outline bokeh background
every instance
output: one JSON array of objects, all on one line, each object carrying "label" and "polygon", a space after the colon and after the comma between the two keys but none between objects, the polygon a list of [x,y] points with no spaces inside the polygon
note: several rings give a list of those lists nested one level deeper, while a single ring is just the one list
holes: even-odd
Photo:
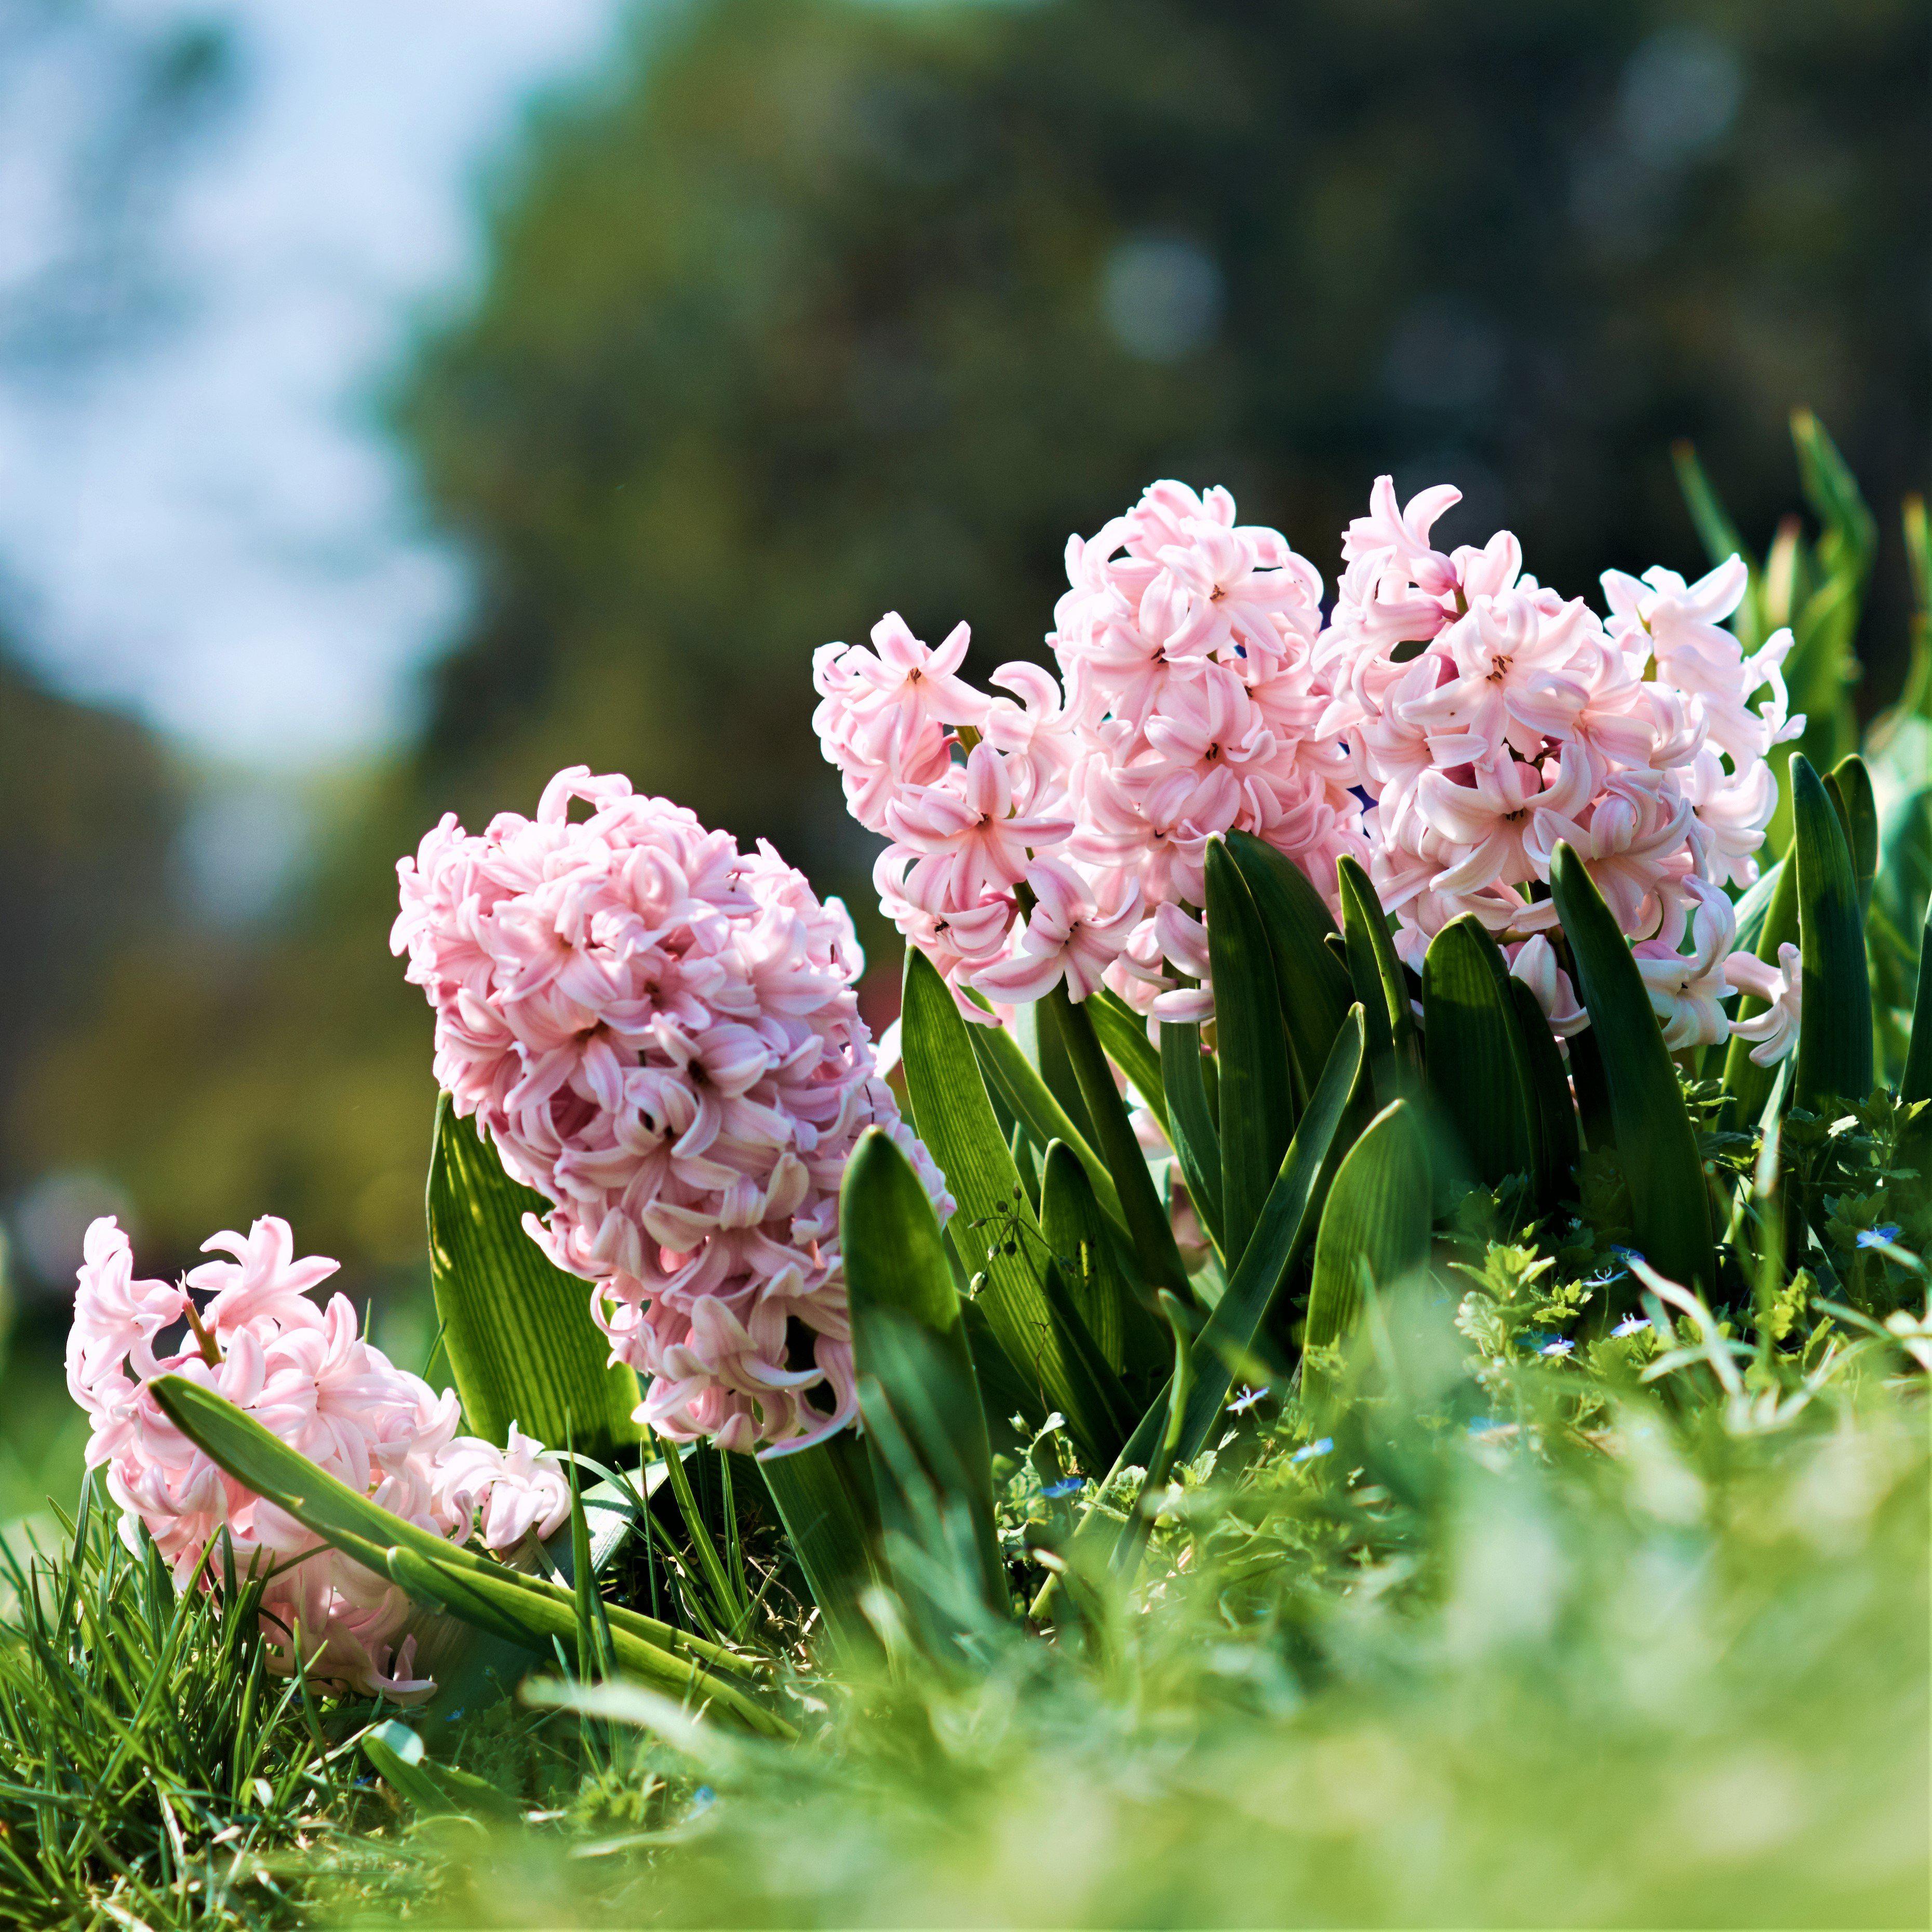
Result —
[{"label": "bokeh background", "polygon": [[120,1213],[148,1274],[185,1267],[208,1232],[274,1211],[343,1270],[400,1360],[428,1352],[421,1200],[432,1108],[428,1012],[387,951],[395,861],[442,812],[526,809],[560,764],[615,770],[784,854],[851,904],[875,962],[868,1005],[888,1016],[896,958],[866,890],[870,856],[810,735],[809,654],[897,607],[927,637],[969,620],[980,669],[1041,649],[1070,530],[1091,531],[1157,476],[1222,484],[1328,572],[1376,473],[1461,488],[1454,540],[1514,528],[1536,574],[1574,593],[1606,567],[1699,566],[1668,449],[1690,437],[1755,544],[1796,503],[1788,412],[1815,408],[1862,478],[1886,533],[1860,643],[1872,708],[1901,676],[1906,595],[1894,509],[1928,472],[1928,32],[1922,0],[0,0],[0,1186],[10,1358],[0,1414],[0,1514],[70,1485],[77,1444],[57,1364],[82,1228],[96,1212]]}]

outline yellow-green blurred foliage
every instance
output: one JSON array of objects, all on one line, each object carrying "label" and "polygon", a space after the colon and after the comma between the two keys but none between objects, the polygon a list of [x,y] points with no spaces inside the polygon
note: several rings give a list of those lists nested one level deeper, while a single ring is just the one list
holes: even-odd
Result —
[{"label": "yellow-green blurred foliage", "polygon": [[[494,195],[489,273],[472,304],[425,340],[396,398],[430,511],[474,562],[475,614],[436,669],[420,745],[368,785],[301,904],[261,943],[164,932],[128,950],[72,1023],[40,1035],[10,1104],[14,1168],[86,1162],[132,1189],[159,1258],[255,1212],[287,1214],[304,1245],[346,1256],[352,1277],[413,1261],[432,1098],[428,1016],[385,947],[394,860],[441,812],[526,809],[560,764],[620,769],[747,838],[763,834],[852,904],[875,946],[866,849],[810,736],[809,653],[898,607],[927,636],[970,619],[979,671],[1040,647],[1070,530],[1091,530],[1157,475],[1230,484],[1247,517],[1278,524],[1326,571],[1377,472],[1468,488],[1461,538],[1514,526],[1538,575],[1580,592],[1605,567],[1697,562],[1666,461],[1672,436],[1693,435],[1754,542],[1794,496],[1784,422],[1794,403],[1816,406],[1882,507],[1916,478],[1926,419],[1924,16],[1913,0],[1742,8],[1712,0],[1317,0],[1296,8],[1113,0],[976,7],[716,0],[642,12],[626,58],[541,120]],[[1896,679],[1898,558],[1884,556],[1867,628],[1878,695]]]}]

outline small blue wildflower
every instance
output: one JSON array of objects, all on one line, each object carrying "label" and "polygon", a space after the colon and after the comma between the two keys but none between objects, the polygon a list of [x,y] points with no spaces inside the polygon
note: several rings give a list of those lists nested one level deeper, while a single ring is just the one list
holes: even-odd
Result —
[{"label": "small blue wildflower", "polygon": [[1549,1352],[1549,1346],[1558,1340],[1554,1331],[1542,1330],[1525,1331],[1518,1339],[1522,1346],[1539,1354]]},{"label": "small blue wildflower", "polygon": [[1228,1414],[1238,1414],[1248,1412],[1268,1392],[1265,1387],[1249,1387],[1240,1396],[1228,1402],[1227,1408]]},{"label": "small blue wildflower", "polygon": [[1573,1352],[1574,1346],[1574,1340],[1566,1336],[1551,1339],[1540,1349],[1539,1353],[1544,1357],[1566,1357]]},{"label": "small blue wildflower", "polygon": [[1613,1337],[1624,1337],[1640,1332],[1652,1325],[1647,1315],[1634,1314],[1628,1316],[1611,1331]]},{"label": "small blue wildflower", "polygon": [[1862,1230],[1856,1234],[1856,1245],[1860,1250],[1895,1244],[1900,1232],[1900,1228],[1897,1224],[1885,1224],[1870,1230]]},{"label": "small blue wildflower", "polygon": [[693,1806],[698,1809],[708,1807],[715,1802],[716,1795],[714,1790],[708,1785],[700,1785],[693,1793]]},{"label": "small blue wildflower", "polygon": [[1042,1486],[1042,1494],[1047,1498],[1057,1500],[1072,1496],[1085,1486],[1086,1479],[1078,1474],[1061,1478]]},{"label": "small blue wildflower", "polygon": [[1480,1436],[1492,1432],[1499,1426],[1494,1418],[1486,1416],[1472,1418],[1467,1425],[1467,1432],[1472,1436]]},{"label": "small blue wildflower", "polygon": [[1627,1266],[1632,1262],[1644,1262],[1647,1258],[1642,1252],[1633,1247],[1611,1244],[1609,1252],[1618,1257]]},{"label": "small blue wildflower", "polygon": [[1329,1453],[1334,1448],[1333,1438],[1322,1437],[1295,1451],[1290,1459],[1292,1463],[1298,1464]]}]

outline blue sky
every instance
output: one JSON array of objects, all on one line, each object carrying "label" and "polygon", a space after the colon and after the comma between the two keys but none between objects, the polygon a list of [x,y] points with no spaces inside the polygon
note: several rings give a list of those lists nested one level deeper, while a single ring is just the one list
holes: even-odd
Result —
[{"label": "blue sky", "polygon": [[509,153],[532,98],[596,66],[616,32],[617,0],[98,0],[91,7],[0,0],[0,331],[73,250],[83,188],[101,175],[116,86],[136,52],[197,22],[226,30],[231,78],[206,126],[119,215],[154,284],[150,317],[124,338],[93,343],[73,332],[0,362],[0,618],[18,646],[63,688],[134,709],[210,762],[286,779],[360,756],[392,740],[410,724],[412,672],[458,621],[465,592],[461,562],[422,531],[403,465],[375,421],[374,396],[425,305],[457,299],[480,268],[479,185]]}]

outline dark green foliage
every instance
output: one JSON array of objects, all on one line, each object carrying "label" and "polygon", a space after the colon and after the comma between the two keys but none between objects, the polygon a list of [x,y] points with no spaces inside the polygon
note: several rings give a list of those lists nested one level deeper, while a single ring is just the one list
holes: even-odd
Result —
[{"label": "dark green foliage", "polygon": [[848,1163],[841,1193],[841,1237],[850,1302],[854,1356],[887,1559],[908,1603],[916,1606],[936,1639],[958,1626],[964,1606],[955,1599],[977,1593],[982,1608],[1004,1616],[1010,1600],[995,1533],[988,1427],[958,1294],[946,1260],[938,1226],[919,1179],[890,1136],[875,1128],[862,1136]]},{"label": "dark green foliage", "polygon": [[1352,858],[1343,857],[1337,868],[1348,967],[1355,999],[1363,1006],[1367,1048],[1378,1102],[1385,1105],[1414,1090],[1418,1052],[1407,979],[1394,947],[1387,917],[1366,875]]},{"label": "dark green foliage", "polygon": [[1292,1074],[1272,947],[1252,892],[1222,840],[1208,844],[1206,904],[1210,956],[1215,991],[1215,1021],[1220,1081],[1223,1249],[1230,1266],[1238,1266],[1291,1139],[1295,1115]]},{"label": "dark green foliage", "polygon": [[1298,1099],[1304,1099],[1318,1081],[1352,996],[1348,976],[1323,942],[1336,931],[1334,917],[1306,874],[1282,854],[1248,833],[1230,832],[1227,847],[1252,895],[1272,951],[1280,1005],[1291,1048]]},{"label": "dark green foliage", "polygon": [[1793,1094],[1798,1104],[1814,1106],[1828,1096],[1857,1102],[1868,1095],[1874,1082],[1870,991],[1856,873],[1837,811],[1808,759],[1793,758],[1790,773],[1796,826],[1795,851],[1803,971],[1803,1004]]},{"label": "dark green foliage", "polygon": [[1454,1130],[1479,1178],[1493,1188],[1512,1174],[1538,1181],[1551,1164],[1542,1150],[1539,1106],[1506,964],[1494,940],[1473,914],[1453,920],[1430,944],[1422,975],[1429,1092],[1438,1114]]},{"label": "dark green foliage", "polygon": [[1558,845],[1551,873],[1552,892],[1576,970],[1579,994],[1588,1011],[1619,1162],[1634,1216],[1636,1245],[1655,1268],[1677,1282],[1714,1288],[1717,1275],[1709,1202],[1701,1156],[1674,1069],[1629,946],[1574,850],[1564,843]]},{"label": "dark green foliage", "polygon": [[1377,1114],[1342,1161],[1329,1192],[1316,1237],[1314,1266],[1304,1336],[1303,1399],[1316,1420],[1324,1420],[1336,1387],[1336,1355],[1348,1339],[1366,1297],[1402,1282],[1427,1262],[1430,1244],[1432,1184],[1427,1142],[1414,1102],[1397,1100]]}]

